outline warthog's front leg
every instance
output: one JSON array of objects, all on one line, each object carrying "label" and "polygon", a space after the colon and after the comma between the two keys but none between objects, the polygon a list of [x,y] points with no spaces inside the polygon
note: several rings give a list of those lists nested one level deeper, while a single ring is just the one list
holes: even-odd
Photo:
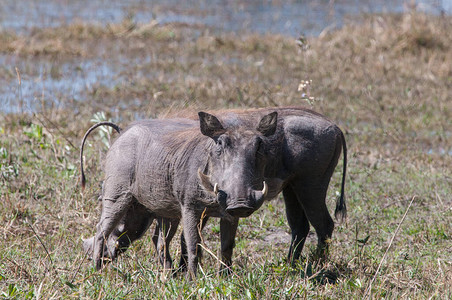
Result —
[{"label": "warthog's front leg", "polygon": [[[184,272],[187,271],[188,258],[187,247],[186,242],[184,237],[184,233],[182,233],[180,238],[181,246],[181,256],[179,264],[178,271]],[[210,219],[207,216],[201,219],[201,231],[203,230],[206,225],[208,220]],[[202,251],[201,247],[199,247],[198,252],[198,256],[202,258]]]},{"label": "warthog's front leg", "polygon": [[201,221],[201,214],[193,208],[188,207],[184,207],[182,211],[183,227],[183,234],[186,242],[188,258],[188,272],[187,276],[193,279],[195,278],[199,261],[201,257],[200,239]]},{"label": "warthog's front leg", "polygon": [[238,225],[239,221],[239,218],[233,218],[229,219],[223,218],[220,221],[221,250],[222,259],[222,263],[220,267],[220,272],[227,274],[231,274],[232,258],[233,249],[235,246],[235,238]]},{"label": "warthog's front leg", "polygon": [[[229,218],[227,219],[221,219],[220,222],[221,249],[221,253],[222,257],[221,260],[220,273],[231,274],[232,259],[233,249],[235,246],[235,237],[238,225],[239,218]],[[179,267],[179,271],[186,271],[187,267],[188,257],[186,241],[183,233],[181,236],[181,257]],[[207,223],[209,218],[206,217],[201,220],[201,228],[203,229]],[[198,257],[202,257],[202,249],[198,246]]]}]

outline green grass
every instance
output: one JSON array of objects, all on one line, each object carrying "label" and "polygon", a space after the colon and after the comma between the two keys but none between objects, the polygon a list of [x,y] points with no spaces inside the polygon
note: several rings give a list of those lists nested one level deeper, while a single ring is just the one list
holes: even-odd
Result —
[{"label": "green grass", "polygon": [[[171,299],[234,299],[363,298],[374,277],[369,298],[447,299],[452,297],[452,173],[452,88],[452,20],[448,17],[436,18],[413,13],[402,15],[367,16],[358,23],[349,23],[342,29],[308,40],[309,49],[299,49],[293,39],[271,35],[245,35],[223,34],[215,36],[199,28],[123,23],[101,27],[84,24],[75,24],[60,28],[36,29],[22,35],[0,32],[0,52],[16,53],[24,59],[25,69],[21,71],[23,81],[36,75],[35,60],[52,62],[54,78],[59,76],[58,65],[74,60],[107,59],[118,73],[119,83],[111,86],[95,85],[86,91],[83,99],[71,99],[71,95],[63,95],[61,108],[52,107],[44,96],[37,100],[43,108],[34,113],[0,115],[0,297],[15,299],[49,298],[116,299],[152,298]],[[336,224],[329,259],[322,265],[313,260],[316,241],[315,234],[309,234],[299,265],[292,267],[285,262],[290,238],[283,201],[279,199],[269,203],[240,223],[233,257],[234,273],[228,278],[218,277],[219,221],[211,220],[203,233],[205,252],[197,282],[187,281],[183,275],[173,277],[162,271],[156,260],[150,233],[138,241],[116,261],[99,273],[83,255],[81,238],[92,235],[99,215],[97,196],[100,192],[101,168],[108,140],[106,134],[90,137],[86,150],[87,189],[81,193],[78,166],[78,145],[92,118],[110,118],[124,126],[136,118],[175,115],[182,109],[234,108],[259,107],[273,105],[303,105],[324,113],[344,130],[349,149],[349,162],[346,188],[348,219],[345,224]],[[334,208],[335,194],[340,188],[341,162],[332,180],[326,200],[331,212]],[[172,257],[176,262],[181,252],[176,237],[171,246]],[[16,71],[0,72],[0,80],[16,81]],[[311,79],[308,90],[298,91],[299,82]],[[395,232],[413,197],[413,202],[395,237]]]}]

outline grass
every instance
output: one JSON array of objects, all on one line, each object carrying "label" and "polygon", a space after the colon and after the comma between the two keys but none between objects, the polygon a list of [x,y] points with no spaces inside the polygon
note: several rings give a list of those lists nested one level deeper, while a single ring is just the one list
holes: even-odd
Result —
[{"label": "grass", "polygon": [[[230,34],[213,35],[205,28],[150,24],[135,24],[129,20],[104,27],[80,23],[58,28],[35,29],[22,35],[9,32],[0,32],[0,52],[6,55],[14,53],[23,58],[22,81],[32,79],[38,67],[34,61],[52,61],[54,78],[60,76],[59,65],[74,61],[105,59],[117,71],[114,84],[93,84],[79,100],[63,94],[58,106],[50,104],[44,93],[36,99],[39,109],[33,112],[0,115],[0,236],[0,297],[16,299],[49,298],[125,298],[212,298],[216,299],[307,298],[423,298],[446,299],[452,297],[452,229],[452,176],[452,114],[452,18],[409,13],[401,15],[370,15],[349,23],[342,29],[307,39],[308,47],[299,48],[293,39],[276,35]],[[204,258],[198,281],[189,283],[182,275],[174,278],[164,273],[158,264],[149,233],[135,244],[114,263],[99,273],[83,255],[80,238],[92,235],[99,215],[97,196],[100,190],[101,164],[106,148],[105,136],[93,136],[86,147],[88,186],[83,194],[79,188],[78,145],[92,118],[110,118],[124,126],[134,119],[178,114],[179,109],[257,107],[273,105],[304,105],[325,114],[345,131],[349,149],[349,159],[346,192],[349,211],[347,224],[337,224],[333,237],[329,260],[322,266],[311,259],[316,241],[314,233],[309,235],[302,258],[295,268],[285,263],[290,237],[282,200],[274,200],[240,223],[233,259],[235,272],[228,278],[218,277],[219,223],[213,219],[204,231]],[[330,186],[327,202],[332,212],[341,174],[339,166]],[[7,72],[0,72],[2,82],[17,81],[17,72],[4,66]],[[170,249],[176,261],[180,251],[176,238]],[[301,81],[310,85],[297,90]]]}]

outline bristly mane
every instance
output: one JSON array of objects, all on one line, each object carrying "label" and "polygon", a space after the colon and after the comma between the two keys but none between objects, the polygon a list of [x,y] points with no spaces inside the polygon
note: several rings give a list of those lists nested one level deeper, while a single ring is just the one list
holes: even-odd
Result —
[{"label": "bristly mane", "polygon": [[213,140],[206,136],[202,135],[198,127],[189,128],[180,130],[173,133],[169,136],[166,136],[164,140],[164,144],[174,161],[171,162],[176,169],[186,164],[188,160],[192,155],[196,148],[203,148],[203,155],[198,158],[202,163],[203,167],[207,165],[208,158],[208,154],[214,142]]},{"label": "bristly mane", "polygon": [[251,115],[254,113],[258,114],[262,114],[274,110],[278,110],[278,112],[281,116],[285,115],[289,115],[305,113],[324,117],[324,116],[306,107],[300,106],[289,106],[287,107],[270,107],[237,109],[223,109],[215,110],[202,108],[198,108],[194,107],[181,110],[174,112],[170,112],[159,117],[163,119],[170,118],[184,118],[194,120],[198,120],[198,116],[197,113],[202,110],[208,113],[212,114],[216,116],[221,120],[227,120],[227,117],[223,118],[222,116],[229,116],[233,114],[240,115],[246,114]]}]

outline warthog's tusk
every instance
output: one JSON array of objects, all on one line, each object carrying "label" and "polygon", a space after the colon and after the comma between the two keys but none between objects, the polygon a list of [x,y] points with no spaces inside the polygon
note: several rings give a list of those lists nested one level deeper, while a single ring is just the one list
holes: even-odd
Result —
[{"label": "warthog's tusk", "polygon": [[268,186],[264,180],[263,183],[263,187],[262,192],[264,198],[267,194],[268,192]]},{"label": "warthog's tusk", "polygon": [[218,183],[215,183],[214,186],[213,191],[215,195],[217,195],[219,191],[218,187]]}]

